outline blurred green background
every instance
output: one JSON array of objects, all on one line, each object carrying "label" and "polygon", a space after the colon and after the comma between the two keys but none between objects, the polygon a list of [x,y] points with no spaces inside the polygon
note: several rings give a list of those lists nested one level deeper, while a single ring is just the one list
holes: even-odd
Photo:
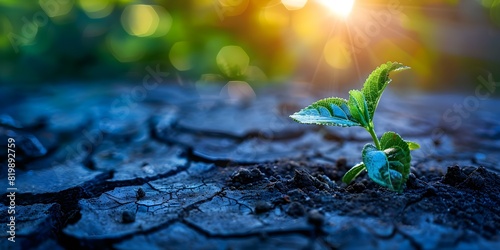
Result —
[{"label": "blurred green background", "polygon": [[477,77],[491,75],[500,82],[500,0],[356,0],[350,12],[345,0],[185,0],[156,1],[110,0],[48,0],[30,1],[2,0],[0,10],[0,81],[4,84],[23,86],[42,86],[75,82],[97,83],[141,81],[146,73],[145,67],[159,67],[173,83],[189,84],[222,83],[235,80],[248,82],[253,87],[277,83],[283,84],[292,83],[322,89],[359,87],[374,67],[389,60],[401,62],[414,68],[411,72],[395,76],[403,80],[395,87],[431,91],[456,91],[472,89],[479,84]]}]

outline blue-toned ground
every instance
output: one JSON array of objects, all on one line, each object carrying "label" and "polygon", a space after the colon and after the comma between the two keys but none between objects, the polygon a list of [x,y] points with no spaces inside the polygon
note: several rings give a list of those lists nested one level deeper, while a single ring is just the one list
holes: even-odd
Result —
[{"label": "blue-toned ground", "polygon": [[[6,152],[8,137],[16,140],[15,199],[16,225],[15,244],[7,240],[7,226],[2,227],[1,249],[203,249],[498,249],[500,245],[500,126],[499,99],[481,100],[474,96],[415,95],[399,98],[389,92],[384,95],[375,119],[376,132],[396,131],[406,139],[419,142],[423,147],[413,153],[412,172],[405,193],[396,194],[374,184],[363,174],[349,187],[340,181],[344,173],[361,159],[361,148],[372,139],[367,132],[359,128],[338,128],[296,124],[287,116],[317,99],[304,94],[305,90],[295,87],[288,89],[271,88],[258,90],[255,99],[229,99],[216,89],[199,89],[169,85],[139,92],[137,86],[116,86],[105,89],[92,85],[68,85],[30,92],[3,88],[0,93],[0,150]],[[1,154],[0,197],[0,221],[3,226],[9,223],[7,167],[7,154]]]}]

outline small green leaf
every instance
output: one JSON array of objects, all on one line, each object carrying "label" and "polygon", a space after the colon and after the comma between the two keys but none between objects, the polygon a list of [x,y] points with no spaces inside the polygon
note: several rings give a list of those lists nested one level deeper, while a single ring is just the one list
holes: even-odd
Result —
[{"label": "small green leaf", "polygon": [[402,65],[404,64],[393,62],[387,62],[376,69],[371,73],[365,82],[362,91],[366,99],[369,113],[370,121],[372,121],[374,114],[379,102],[381,96],[386,87],[391,81],[389,77],[389,73],[393,71],[399,71],[409,69],[409,67]]},{"label": "small green leaf", "polygon": [[363,149],[362,157],[368,173],[368,175],[373,181],[382,186],[384,186],[392,190],[398,191],[398,187],[394,187],[393,182],[400,183],[401,181],[401,174],[394,170],[391,171],[389,162],[386,155],[383,151],[378,150],[375,146],[371,144],[367,144]]},{"label": "small green leaf", "polygon": [[357,126],[361,126],[359,122],[352,116],[348,106],[347,100],[340,98],[326,98],[316,102],[305,108],[297,112],[290,116],[291,118],[300,123],[309,124],[327,125],[336,126],[346,127]]},{"label": "small green leaf", "polygon": [[[387,132],[381,137],[380,144],[382,149],[387,153],[387,157],[390,161],[394,163],[390,164],[391,169],[398,171],[402,176],[402,184],[405,184],[409,176],[410,170],[411,157],[410,150],[408,143],[401,138],[401,136],[394,132]],[[400,162],[396,164],[395,162]]]},{"label": "small green leaf", "polygon": [[362,92],[358,90],[352,90],[350,91],[349,92],[349,102],[348,100],[349,109],[351,113],[355,120],[357,120],[361,125],[362,126],[366,128],[368,127],[370,123],[370,119],[366,100]]},{"label": "small green leaf", "polygon": [[407,142],[402,139],[397,133],[391,132],[386,132],[382,137],[380,141],[381,149],[383,150],[378,150],[374,145],[370,144],[366,145],[363,150],[363,161],[368,172],[368,176],[375,182],[392,190],[400,192],[403,190],[409,175],[411,158],[410,151]]},{"label": "small green leaf", "polygon": [[406,141],[408,145],[410,150],[413,150],[420,149],[420,145],[418,143],[410,141]]},{"label": "small green leaf", "polygon": [[359,175],[362,171],[366,169],[364,164],[365,163],[361,162],[352,167],[349,171],[346,172],[341,181],[347,184],[348,184]]}]

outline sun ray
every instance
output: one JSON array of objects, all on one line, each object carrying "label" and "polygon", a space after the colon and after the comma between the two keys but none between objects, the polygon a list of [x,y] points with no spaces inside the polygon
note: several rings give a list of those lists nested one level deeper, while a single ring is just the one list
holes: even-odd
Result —
[{"label": "sun ray", "polygon": [[329,9],[335,14],[340,17],[344,19],[348,17],[352,10],[355,2],[355,0],[317,0],[319,3],[323,5]]},{"label": "sun ray", "polygon": [[[314,85],[314,83],[319,72],[320,67],[323,62],[324,58],[324,54],[322,49],[321,54],[321,55],[315,68],[310,85]],[[326,39],[326,41],[327,41],[332,37],[335,32],[337,25],[337,20],[334,20],[334,21],[330,29],[330,31]],[[324,43],[325,45],[326,43],[326,42]]]},{"label": "sun ray", "polygon": [[[412,4],[412,5],[408,4],[400,3],[400,8],[405,9],[415,9],[429,11],[453,12],[457,11],[456,10],[455,8],[444,7],[436,6],[437,7],[429,6],[421,6]],[[357,2],[356,4],[358,8],[363,8],[372,9],[370,10],[378,9],[389,8],[388,4],[376,3]]]},{"label": "sun ray", "polygon": [[414,38],[408,35],[403,32],[392,27],[388,26],[389,27],[386,27],[389,32],[393,32],[392,33],[397,35],[405,39],[409,40],[414,43],[418,43],[418,41]]},{"label": "sun ray", "polygon": [[[445,5],[423,6],[421,7],[416,4],[401,3],[395,7],[388,4],[378,3],[371,3],[364,1],[348,0],[316,0],[316,2],[321,4],[332,12],[336,14],[337,18],[331,18],[332,25],[328,27],[329,31],[328,35],[322,48],[323,52],[320,56],[312,75],[312,79],[309,86],[314,86],[317,81],[327,81],[328,86],[327,90],[339,90],[343,85],[335,80],[343,80],[348,79],[363,82],[363,73],[366,68],[378,65],[383,58],[383,54],[378,54],[371,50],[378,45],[379,41],[391,38],[417,44],[416,37],[403,27],[399,27],[399,23],[403,20],[404,10],[407,9],[411,12],[413,9],[417,9],[433,11],[450,12],[454,11],[454,7],[448,7]],[[335,55],[345,58],[344,62],[350,64],[351,70],[347,70],[341,65],[346,65],[335,59]],[[325,52],[326,45],[330,48],[335,48],[330,52]],[[390,7],[397,8],[397,12],[391,11]],[[345,46],[345,51],[341,49],[335,50],[341,46]],[[331,52],[335,53],[333,57],[329,58]],[[373,23],[370,27],[366,26],[367,23]],[[383,13],[377,15],[378,11],[383,11]],[[349,73],[351,77],[346,78]],[[398,46],[397,43],[392,46]],[[346,7],[340,6],[345,4]],[[376,25],[372,25],[375,21]],[[322,75],[323,79],[319,79]]]},{"label": "sun ray", "polygon": [[356,70],[358,77],[359,81],[362,82],[361,74],[360,72],[358,60],[356,53],[354,53],[354,44],[351,32],[349,25],[346,24],[346,28],[349,39],[350,49],[351,47],[351,53],[350,53],[352,58],[353,58],[356,69]]}]

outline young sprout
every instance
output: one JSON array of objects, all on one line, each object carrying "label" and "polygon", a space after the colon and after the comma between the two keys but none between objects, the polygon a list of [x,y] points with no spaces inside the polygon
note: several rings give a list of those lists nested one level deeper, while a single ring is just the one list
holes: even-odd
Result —
[{"label": "young sprout", "polygon": [[410,171],[410,165],[411,159],[410,150],[414,150],[420,148],[418,143],[403,140],[400,135],[394,132],[385,132],[380,139],[376,135],[374,127],[373,118],[381,96],[386,87],[391,81],[388,74],[394,71],[399,71],[409,69],[408,67],[396,62],[387,62],[376,69],[370,74],[361,90],[353,90],[349,91],[349,100],[336,97],[322,99],[299,111],[289,117],[300,123],[347,127],[360,126],[366,129],[370,134],[373,140],[373,144],[366,144],[363,149],[362,154],[362,162],[354,166],[343,176],[342,181],[348,184],[364,170],[366,170],[370,179],[380,185],[388,188],[393,191],[402,192],[406,184]]}]

